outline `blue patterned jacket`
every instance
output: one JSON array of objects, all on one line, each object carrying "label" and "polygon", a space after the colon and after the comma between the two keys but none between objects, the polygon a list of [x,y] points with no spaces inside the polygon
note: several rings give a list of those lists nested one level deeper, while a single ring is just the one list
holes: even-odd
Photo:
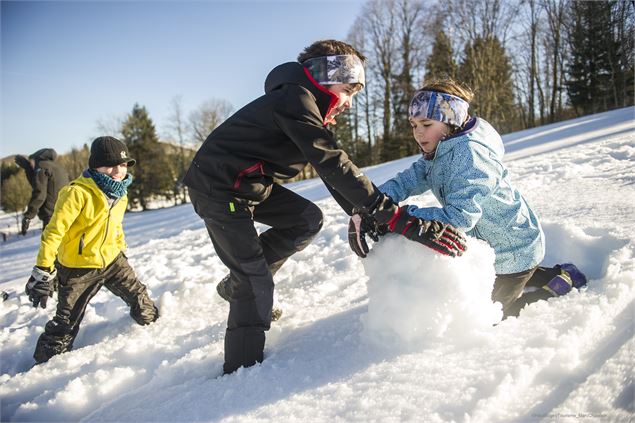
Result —
[{"label": "blue patterned jacket", "polygon": [[397,202],[401,202],[412,196],[431,191],[441,204],[442,208],[409,206],[408,210],[411,215],[427,220],[436,220],[451,224],[472,236],[486,241],[496,251],[495,269],[497,274],[511,274],[531,269],[540,263],[544,257],[544,235],[538,219],[520,193],[511,183],[507,169],[502,162],[504,148],[501,137],[489,123],[479,118],[472,118],[465,130],[439,143],[434,158],[428,161],[422,157],[408,168],[383,184],[378,188]]}]

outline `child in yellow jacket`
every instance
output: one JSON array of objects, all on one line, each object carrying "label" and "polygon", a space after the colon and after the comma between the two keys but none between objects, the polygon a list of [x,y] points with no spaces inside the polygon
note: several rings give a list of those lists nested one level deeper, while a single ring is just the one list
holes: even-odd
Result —
[{"label": "child in yellow jacket", "polygon": [[125,144],[113,137],[98,137],[92,143],[88,169],[79,177],[68,184],[60,191],[51,220],[43,233],[36,263],[26,287],[26,292],[35,307],[45,308],[48,297],[52,296],[56,280],[59,288],[56,315],[46,324],[44,333],[39,337],[34,355],[37,363],[47,362],[54,355],[71,350],[76,337],[88,303],[103,286],[124,300],[130,308],[130,315],[138,324],[146,325],[158,319],[158,310],[148,295],[146,286],[139,281],[123,252],[126,248],[122,223],[127,204],[127,189],[132,181],[132,175],[127,174],[127,168],[134,166],[135,160],[130,157]]}]

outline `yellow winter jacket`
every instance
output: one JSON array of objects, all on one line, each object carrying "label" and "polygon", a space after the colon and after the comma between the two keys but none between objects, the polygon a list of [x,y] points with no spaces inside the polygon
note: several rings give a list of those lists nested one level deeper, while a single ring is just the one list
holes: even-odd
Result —
[{"label": "yellow winter jacket", "polygon": [[122,222],[128,201],[127,195],[110,204],[107,197],[90,177],[80,176],[61,189],[56,202],[54,212],[49,223],[44,230],[37,259],[36,265],[46,267],[53,267],[56,256],[62,265],[73,268],[104,268],[114,261],[120,252],[126,248],[122,226]]}]

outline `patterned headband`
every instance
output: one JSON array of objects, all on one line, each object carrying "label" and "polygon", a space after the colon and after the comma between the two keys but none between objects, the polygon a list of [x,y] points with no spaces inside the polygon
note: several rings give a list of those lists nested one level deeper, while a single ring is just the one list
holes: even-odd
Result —
[{"label": "patterned headband", "polygon": [[415,94],[410,104],[409,111],[410,118],[429,119],[439,121],[451,125],[461,127],[467,118],[468,114],[469,103],[459,97],[452,95],[435,91],[419,90]]},{"label": "patterned headband", "polygon": [[302,65],[306,67],[317,82],[322,85],[343,84],[352,84],[359,83],[365,86],[365,76],[363,63],[359,57],[355,55],[331,55],[312,58],[303,62]]}]

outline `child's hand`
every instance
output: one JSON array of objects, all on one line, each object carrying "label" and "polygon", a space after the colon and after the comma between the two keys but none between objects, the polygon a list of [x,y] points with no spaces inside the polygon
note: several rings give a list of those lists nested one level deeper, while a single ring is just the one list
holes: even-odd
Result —
[{"label": "child's hand", "polygon": [[34,267],[31,275],[25,287],[25,291],[33,305],[35,307],[41,306],[42,308],[46,308],[48,298],[53,296],[55,281],[57,277],[57,273],[55,269],[50,272],[36,266]]},{"label": "child's hand", "polygon": [[27,218],[28,217],[23,216],[21,224],[20,234],[22,235],[26,235],[30,224],[31,219]]},{"label": "child's hand", "polygon": [[407,205],[399,208],[391,220],[388,224],[388,229],[392,232],[400,234],[411,240],[418,242],[440,253],[454,257],[462,255],[466,248],[466,240],[464,234],[451,225],[436,221],[431,221],[425,220],[411,216],[407,211]]},{"label": "child's hand", "polygon": [[378,241],[378,236],[375,219],[366,213],[356,213],[351,218],[349,222],[348,233],[348,237],[349,245],[353,251],[361,258],[365,258],[369,250],[365,237],[369,235],[374,241]]}]

